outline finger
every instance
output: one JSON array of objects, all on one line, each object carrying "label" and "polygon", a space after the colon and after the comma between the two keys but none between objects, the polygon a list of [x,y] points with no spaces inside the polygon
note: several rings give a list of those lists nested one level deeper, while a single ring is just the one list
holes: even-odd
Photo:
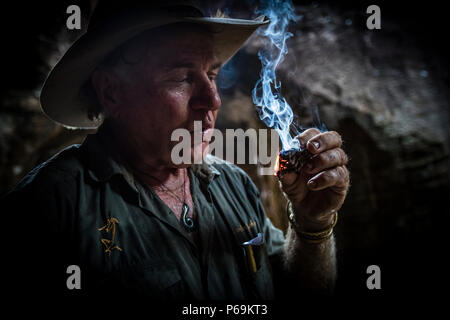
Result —
[{"label": "finger", "polygon": [[342,190],[346,190],[348,186],[349,182],[349,172],[345,166],[339,166],[329,170],[323,171],[318,174],[312,178],[308,181],[307,185],[310,190],[316,191],[331,187],[336,188],[337,191]]},{"label": "finger", "polygon": [[300,134],[296,137],[299,141],[302,149],[306,147],[307,142],[312,138],[317,135],[321,133],[320,132],[318,129],[314,128],[309,128]]},{"label": "finger", "polygon": [[320,133],[312,137],[308,141],[306,145],[307,149],[313,154],[317,154],[324,151],[336,148],[340,148],[342,144],[342,140],[340,135],[335,131],[327,131],[329,132]]},{"label": "finger", "polygon": [[339,166],[347,165],[348,158],[345,152],[340,148],[333,148],[335,149],[328,150],[318,154],[309,160],[305,167],[305,171],[310,174],[315,174],[321,171]]}]

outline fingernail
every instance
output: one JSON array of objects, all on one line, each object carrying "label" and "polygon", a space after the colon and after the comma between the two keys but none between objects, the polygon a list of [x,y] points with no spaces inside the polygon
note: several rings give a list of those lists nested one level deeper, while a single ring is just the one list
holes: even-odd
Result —
[{"label": "fingernail", "polygon": [[319,149],[320,145],[318,142],[313,142],[313,145],[315,149]]},{"label": "fingernail", "polygon": [[312,180],[308,181],[308,186],[311,188],[315,188],[317,184],[316,181]]}]

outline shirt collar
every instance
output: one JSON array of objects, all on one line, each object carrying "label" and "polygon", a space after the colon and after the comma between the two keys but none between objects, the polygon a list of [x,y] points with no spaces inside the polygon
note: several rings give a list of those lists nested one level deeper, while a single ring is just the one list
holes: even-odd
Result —
[{"label": "shirt collar", "polygon": [[118,159],[110,145],[106,131],[106,130],[100,127],[96,134],[89,134],[83,143],[82,148],[84,151],[86,156],[89,175],[96,181],[101,182],[109,181],[113,177],[117,175],[123,177],[125,181],[129,184],[131,188],[137,191],[133,178],[129,171],[122,164],[115,159]]},{"label": "shirt collar", "polygon": [[195,176],[196,175],[199,179],[208,184],[217,176],[221,174],[220,173],[213,164],[220,164],[222,160],[209,154],[208,154],[203,160],[201,164],[194,164],[190,167]]}]

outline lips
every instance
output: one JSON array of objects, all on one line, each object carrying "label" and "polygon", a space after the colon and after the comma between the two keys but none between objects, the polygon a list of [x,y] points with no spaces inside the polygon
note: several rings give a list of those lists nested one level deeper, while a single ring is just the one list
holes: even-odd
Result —
[{"label": "lips", "polygon": [[202,140],[205,142],[210,142],[211,140],[211,138],[214,132],[214,130],[213,128],[209,128],[205,130],[202,129]]},{"label": "lips", "polygon": [[[201,132],[202,140],[203,141],[210,141],[212,136],[214,132],[214,128],[202,128]],[[189,131],[192,136],[194,136],[194,130],[190,131]]]},{"label": "lips", "polygon": [[[214,128],[210,126],[202,126],[201,131],[196,131],[193,129],[192,129],[189,131],[191,135],[192,139],[193,143],[194,142],[195,136],[194,132],[201,135],[201,140],[203,143],[208,142],[210,142],[212,136],[214,132]],[[197,127],[196,129],[198,130],[199,128]]]}]

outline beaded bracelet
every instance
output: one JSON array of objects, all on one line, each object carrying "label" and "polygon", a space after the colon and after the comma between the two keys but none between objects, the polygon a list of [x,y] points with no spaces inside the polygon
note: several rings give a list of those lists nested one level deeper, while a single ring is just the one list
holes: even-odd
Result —
[{"label": "beaded bracelet", "polygon": [[336,211],[335,214],[334,219],[332,223],[329,227],[324,230],[316,232],[311,232],[301,231],[295,220],[295,215],[292,208],[292,203],[288,200],[287,207],[287,213],[291,226],[296,232],[299,237],[303,240],[308,243],[319,243],[323,242],[329,238],[330,238],[333,233],[333,230],[337,223],[338,218],[338,214]]}]

